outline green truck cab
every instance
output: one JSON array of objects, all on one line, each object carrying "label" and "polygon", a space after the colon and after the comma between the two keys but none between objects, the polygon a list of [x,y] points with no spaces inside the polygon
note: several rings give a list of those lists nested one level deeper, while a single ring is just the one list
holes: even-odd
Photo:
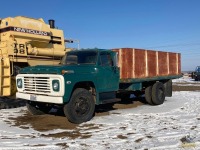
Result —
[{"label": "green truck cab", "polygon": [[18,92],[16,94],[17,98],[23,99],[27,100],[27,108],[32,114],[37,115],[48,113],[54,105],[58,105],[62,107],[67,118],[70,122],[76,123],[80,123],[88,121],[93,117],[95,109],[95,105],[98,105],[108,103],[112,103],[120,100],[120,98],[128,96],[132,93],[137,94],[135,93],[145,94],[145,97],[148,103],[152,105],[158,105],[163,103],[165,99],[165,96],[172,96],[172,84],[171,79],[179,77],[180,76],[167,76],[152,78],[147,78],[127,80],[120,79],[120,69],[118,66],[118,53],[112,50],[92,49],[86,50],[78,50],[67,52],[58,66],[38,66],[22,68],[16,78],[16,83]]}]

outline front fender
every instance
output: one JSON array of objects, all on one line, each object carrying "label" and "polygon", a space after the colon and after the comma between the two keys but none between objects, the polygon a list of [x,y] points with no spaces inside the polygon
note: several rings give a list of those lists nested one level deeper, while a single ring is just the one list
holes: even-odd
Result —
[{"label": "front fender", "polygon": [[82,82],[92,82],[94,86],[96,93],[96,104],[99,104],[99,90],[98,90],[95,76],[93,76],[79,75],[71,74],[69,75],[70,74],[64,76],[65,81],[64,85],[65,83],[65,92],[63,100],[64,103],[68,103],[75,88],[79,88],[77,87],[75,86]]}]

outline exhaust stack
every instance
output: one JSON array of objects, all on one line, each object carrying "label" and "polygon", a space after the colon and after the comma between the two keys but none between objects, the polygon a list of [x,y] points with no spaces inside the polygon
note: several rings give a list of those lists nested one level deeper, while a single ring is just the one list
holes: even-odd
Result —
[{"label": "exhaust stack", "polygon": [[51,20],[53,19],[47,21],[49,21],[50,28],[53,28],[54,30],[55,26],[55,20]]}]

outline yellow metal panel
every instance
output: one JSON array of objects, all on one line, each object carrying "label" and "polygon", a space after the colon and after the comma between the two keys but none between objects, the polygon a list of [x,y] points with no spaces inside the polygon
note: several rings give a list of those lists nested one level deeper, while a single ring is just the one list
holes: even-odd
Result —
[{"label": "yellow metal panel", "polygon": [[3,96],[10,96],[11,92],[11,81],[10,66],[10,62],[9,58],[1,58],[0,65],[0,95]]}]

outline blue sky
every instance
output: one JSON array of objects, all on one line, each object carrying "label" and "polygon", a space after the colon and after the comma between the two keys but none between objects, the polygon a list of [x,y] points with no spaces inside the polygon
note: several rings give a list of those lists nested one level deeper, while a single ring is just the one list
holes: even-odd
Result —
[{"label": "blue sky", "polygon": [[55,19],[57,28],[64,29],[65,37],[80,40],[80,48],[92,48],[96,47],[101,48],[120,48],[125,47],[142,48],[166,51],[180,52],[182,55],[182,71],[190,70],[194,70],[197,65],[200,65],[200,0],[56,0],[38,0],[30,1],[24,0],[16,1],[1,1],[0,18],[12,17],[20,15],[35,18],[43,18],[46,22],[50,19]]}]

